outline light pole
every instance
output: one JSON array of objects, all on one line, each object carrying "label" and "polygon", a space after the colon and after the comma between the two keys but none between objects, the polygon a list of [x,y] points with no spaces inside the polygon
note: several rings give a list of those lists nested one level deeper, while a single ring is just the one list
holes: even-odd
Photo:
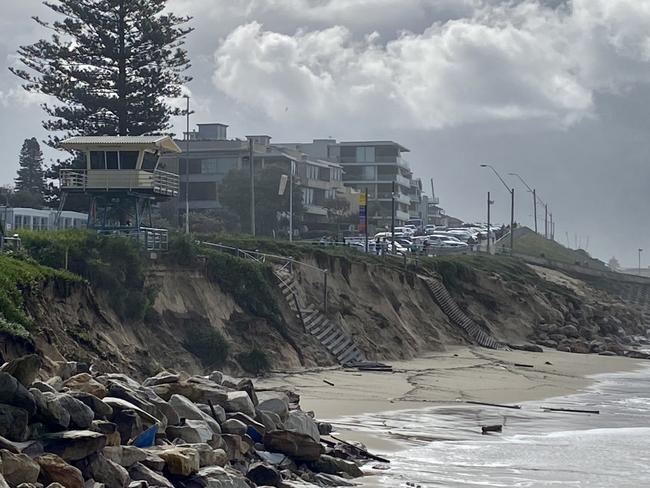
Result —
[{"label": "light pole", "polygon": [[537,212],[537,198],[536,189],[530,187],[524,179],[517,173],[509,173],[510,176],[516,176],[525,186],[529,192],[533,194],[534,211],[534,227],[535,233],[538,233]]},{"label": "light pole", "polygon": [[506,188],[510,194],[511,198],[511,212],[510,235],[510,244],[511,254],[515,253],[514,252],[514,222],[515,200],[515,189],[510,187],[492,165],[486,164],[479,165],[483,168],[490,168]]},{"label": "light pole", "polygon": [[185,234],[188,235],[190,231],[189,212],[189,177],[190,171],[189,171],[190,132],[190,96],[185,94],[184,98],[186,98],[187,105],[186,106],[186,156],[185,160],[186,170],[185,193]]},{"label": "light pole", "polygon": [[638,274],[641,275],[641,254],[643,251],[643,249],[639,248],[638,251]]},{"label": "light pole", "polygon": [[392,252],[394,255],[396,251],[395,236],[395,180],[392,183],[391,217],[391,230],[392,248]]},{"label": "light pole", "polygon": [[488,192],[487,195],[487,251],[488,255],[491,254],[491,227],[490,229],[491,223],[491,205],[495,203],[492,201],[490,196],[490,192]]},{"label": "light pole", "polygon": [[250,176],[251,198],[250,202],[251,224],[251,232],[252,236],[256,236],[255,221],[255,192],[254,169],[254,142],[252,136],[249,140],[249,154]]},{"label": "light pole", "polygon": [[290,173],[289,182],[290,186],[289,193],[289,240],[291,243],[293,240],[293,181],[295,169],[295,163],[292,159],[290,162]]}]

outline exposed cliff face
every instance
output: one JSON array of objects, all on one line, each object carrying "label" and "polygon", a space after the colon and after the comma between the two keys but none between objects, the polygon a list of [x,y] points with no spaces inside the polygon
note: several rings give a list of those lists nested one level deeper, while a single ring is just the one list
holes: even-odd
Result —
[{"label": "exposed cliff face", "polygon": [[[99,371],[123,371],[136,377],[142,377],[164,368],[181,369],[193,373],[219,368],[237,372],[241,370],[240,354],[256,350],[264,352],[273,370],[335,365],[335,359],[315,338],[306,333],[277,289],[272,294],[281,316],[279,323],[255,315],[238,304],[233,294],[208,279],[204,268],[154,265],[147,270],[146,286],[156,290],[156,299],[145,321],[121,321],[98,291],[81,282],[63,288],[51,282],[25,296],[25,310],[34,321],[33,344],[5,337],[2,353],[5,359],[18,356],[33,347],[47,357],[46,369],[55,361],[66,359],[91,362]],[[579,337],[566,337],[570,346],[577,341],[630,342],[624,337],[644,332],[641,316],[606,292],[593,289],[583,282],[558,273],[519,264],[491,268],[471,267],[461,272],[438,271],[455,299],[468,315],[502,341],[512,343],[527,341],[562,345],[562,327],[575,326]],[[447,345],[466,344],[469,339],[440,309],[424,284],[413,271],[316,253],[304,260],[319,268],[328,268],[328,315],[352,337],[368,359],[384,360],[412,358],[424,352],[443,350]],[[313,268],[297,266],[294,271],[301,299],[319,309],[323,299],[323,275]],[[227,344],[228,352],[223,352],[221,338]],[[432,267],[418,272],[437,273]]]}]

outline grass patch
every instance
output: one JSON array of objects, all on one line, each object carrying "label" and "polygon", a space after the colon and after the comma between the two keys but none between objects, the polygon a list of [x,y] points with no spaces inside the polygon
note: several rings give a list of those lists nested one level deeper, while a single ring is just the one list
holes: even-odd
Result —
[{"label": "grass patch", "polygon": [[39,263],[54,268],[65,269],[67,264],[68,270],[88,280],[96,291],[105,297],[115,312],[123,319],[142,320],[153,302],[154,290],[145,289],[144,273],[147,262],[137,242],[122,237],[112,236],[100,236],[91,231],[73,229],[60,231],[21,231],[22,246],[30,256]]},{"label": "grass patch", "polygon": [[0,329],[11,335],[19,337],[27,337],[33,322],[25,315],[23,294],[39,288],[48,280],[55,280],[67,283],[80,282],[81,278],[71,273],[42,266],[28,259],[21,259],[0,255]]}]

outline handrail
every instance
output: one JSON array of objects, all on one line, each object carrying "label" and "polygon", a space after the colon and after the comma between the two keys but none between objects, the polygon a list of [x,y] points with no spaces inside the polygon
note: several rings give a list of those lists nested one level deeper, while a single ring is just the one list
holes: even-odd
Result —
[{"label": "handrail", "polygon": [[228,246],[220,244],[207,242],[203,241],[197,241],[197,244],[205,246],[226,249],[239,252],[244,252],[253,255],[263,256],[269,258],[285,261],[283,262],[290,262],[302,266],[316,270],[322,273],[327,273],[327,269],[322,269],[317,267],[294,259],[290,257],[288,257],[270,254],[244,249]]}]

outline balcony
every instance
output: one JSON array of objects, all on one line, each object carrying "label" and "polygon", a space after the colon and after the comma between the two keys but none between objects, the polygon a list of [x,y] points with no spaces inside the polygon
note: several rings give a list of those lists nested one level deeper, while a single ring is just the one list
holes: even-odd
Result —
[{"label": "balcony", "polygon": [[309,204],[305,204],[304,207],[305,213],[313,215],[324,216],[328,216],[328,212],[326,208],[318,205]]},{"label": "balcony", "polygon": [[60,185],[62,190],[72,192],[103,191],[107,192],[116,191],[129,191],[151,193],[163,196],[173,197],[178,195],[179,187],[179,175],[159,170],[150,171],[140,170],[94,170],[66,169],[60,171]]}]

